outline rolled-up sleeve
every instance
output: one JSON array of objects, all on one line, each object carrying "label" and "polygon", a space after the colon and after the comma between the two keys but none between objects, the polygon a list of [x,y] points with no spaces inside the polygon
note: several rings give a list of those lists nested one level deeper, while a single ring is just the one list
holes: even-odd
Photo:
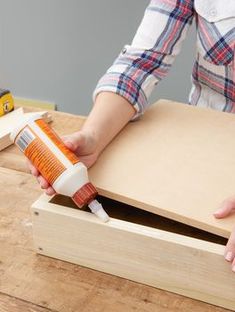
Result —
[{"label": "rolled-up sleeve", "polygon": [[125,45],[122,51],[113,64],[99,81],[94,91],[93,96],[94,101],[99,92],[105,91],[109,91],[120,95],[126,99],[135,108],[136,112],[134,119],[142,115],[148,106],[148,99],[154,87],[168,72],[176,56],[180,51],[182,42],[186,36],[187,31],[192,22],[194,13],[193,6],[193,0],[152,0],[146,10],[144,16],[131,45]]}]

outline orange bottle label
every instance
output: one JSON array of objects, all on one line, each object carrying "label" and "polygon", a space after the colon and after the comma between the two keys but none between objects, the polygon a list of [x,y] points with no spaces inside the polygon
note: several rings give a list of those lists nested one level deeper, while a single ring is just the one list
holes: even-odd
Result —
[{"label": "orange bottle label", "polygon": [[75,164],[79,162],[79,158],[72,152],[67,148],[61,139],[50,127],[43,119],[40,119],[35,121],[36,123],[41,129],[61,151],[68,160],[73,164]]},{"label": "orange bottle label", "polygon": [[[62,163],[50,149],[34,131],[28,126],[24,127],[16,138],[15,143],[39,171],[44,178],[52,185],[55,181],[66,169],[65,165]],[[63,142],[56,134],[42,119],[34,121],[41,129],[45,134],[56,146],[73,165],[79,162],[78,157],[74,154],[65,146]]]}]

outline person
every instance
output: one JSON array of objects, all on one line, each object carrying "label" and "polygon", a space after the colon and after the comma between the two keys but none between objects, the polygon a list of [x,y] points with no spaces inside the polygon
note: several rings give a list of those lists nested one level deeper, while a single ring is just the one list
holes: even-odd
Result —
[{"label": "person", "polygon": [[[151,0],[148,6],[141,23],[131,44],[124,47],[115,61],[98,83],[94,93],[94,105],[83,127],[80,131],[64,137],[66,146],[79,155],[82,162],[88,167],[94,164],[102,151],[117,134],[129,121],[138,119],[148,107],[148,98],[155,85],[166,76],[176,56],[180,52],[182,43],[193,20],[195,20],[197,32],[196,57],[192,73],[192,89],[189,96],[189,104],[201,107],[207,107],[224,112],[235,113],[235,62],[234,58],[235,42],[235,0],[226,0],[226,6],[223,0]],[[231,263],[233,272],[235,272],[235,227],[225,248],[225,259]],[[235,196],[224,201],[218,211],[214,214],[216,218],[223,218],[235,211]],[[31,171],[48,195],[52,195],[55,191],[30,163]]]}]

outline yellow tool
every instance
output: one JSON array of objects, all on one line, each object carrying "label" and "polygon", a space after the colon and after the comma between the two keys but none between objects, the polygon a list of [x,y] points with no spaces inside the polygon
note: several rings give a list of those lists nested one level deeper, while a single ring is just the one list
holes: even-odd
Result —
[{"label": "yellow tool", "polygon": [[14,110],[14,101],[12,96],[9,90],[4,89],[0,89],[0,117],[13,110]]}]

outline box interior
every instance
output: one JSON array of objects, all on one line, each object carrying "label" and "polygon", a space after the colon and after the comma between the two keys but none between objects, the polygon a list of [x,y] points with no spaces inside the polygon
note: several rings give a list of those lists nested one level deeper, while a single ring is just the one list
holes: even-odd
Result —
[{"label": "box interior", "polygon": [[[215,243],[222,245],[226,245],[227,239],[200,229],[175,221],[132,206],[101,196],[98,196],[97,199],[103,206],[106,211],[110,217],[117,219],[158,229],[179,234]],[[69,208],[74,209],[78,209],[75,203],[69,197],[61,195],[56,195],[48,202],[55,204],[62,205]],[[83,210],[91,213],[88,207],[83,209]]]}]

